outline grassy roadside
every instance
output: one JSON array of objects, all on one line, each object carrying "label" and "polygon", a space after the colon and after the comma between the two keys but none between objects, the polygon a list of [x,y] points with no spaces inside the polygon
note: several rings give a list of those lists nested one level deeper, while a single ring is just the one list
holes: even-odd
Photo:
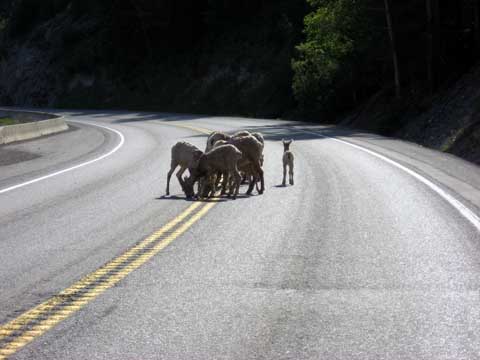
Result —
[{"label": "grassy roadside", "polygon": [[4,126],[16,124],[19,123],[16,120],[11,118],[6,117],[4,118],[0,118],[0,126]]}]

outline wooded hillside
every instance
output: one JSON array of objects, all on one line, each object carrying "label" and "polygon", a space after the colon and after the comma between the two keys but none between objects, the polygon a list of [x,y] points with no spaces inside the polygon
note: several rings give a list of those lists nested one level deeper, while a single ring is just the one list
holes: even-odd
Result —
[{"label": "wooded hillside", "polygon": [[378,0],[353,1],[349,0],[308,0],[314,10],[306,18],[305,25],[306,41],[299,46],[299,56],[293,63],[295,71],[294,87],[296,96],[305,111],[312,110],[316,111],[327,110],[343,111],[366,101],[379,91],[387,92],[393,97],[400,99],[420,100],[423,95],[432,94],[443,85],[455,80],[475,63],[479,54],[480,34],[478,1],[466,0],[453,1],[449,0],[408,0],[404,1]]},{"label": "wooded hillside", "polygon": [[[2,0],[0,4],[1,57],[0,78],[0,102],[5,105],[18,105],[122,108],[275,117],[286,116],[332,122],[338,121],[388,134],[400,134],[416,119],[445,97],[458,81],[468,82],[480,55],[480,0],[231,0],[121,0],[105,1],[83,0]],[[473,119],[459,127],[470,126]],[[450,133],[438,136],[451,137]]]}]

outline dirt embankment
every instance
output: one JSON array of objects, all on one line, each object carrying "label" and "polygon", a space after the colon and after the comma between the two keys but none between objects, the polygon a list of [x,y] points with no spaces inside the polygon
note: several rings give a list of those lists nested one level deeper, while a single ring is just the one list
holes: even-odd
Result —
[{"label": "dirt embankment", "polygon": [[398,137],[428,147],[441,151],[450,153],[480,165],[480,85],[480,64],[450,86],[443,89],[433,96],[428,98],[416,98],[412,96],[396,102],[388,93],[380,92],[355,112],[344,118],[340,123],[341,125],[366,130],[384,135]]},{"label": "dirt embankment", "polygon": [[429,110],[410,120],[404,128],[397,132],[396,136],[433,148],[456,155],[480,165],[480,66],[477,66],[465,75],[450,88],[443,91],[435,97]]}]

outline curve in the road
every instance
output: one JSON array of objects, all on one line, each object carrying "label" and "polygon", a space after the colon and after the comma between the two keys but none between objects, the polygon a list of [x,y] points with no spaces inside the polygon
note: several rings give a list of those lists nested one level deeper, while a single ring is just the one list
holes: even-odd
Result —
[{"label": "curve in the road", "polygon": [[[105,126],[96,124],[88,123],[90,125],[106,129],[116,134],[120,139],[118,144],[111,151],[96,158],[68,168],[43,176],[21,183],[0,190],[0,194],[6,193],[41,181],[45,180],[82,167],[86,166],[104,159],[110,156],[119,150],[123,146],[125,142],[125,138],[123,134],[119,131],[115,129]],[[85,124],[84,122],[75,121],[69,120],[71,122],[75,122]]]},{"label": "curve in the road", "polygon": [[461,202],[449,194],[444,190],[434,183],[418,173],[385,156],[355,144],[329,136],[306,130],[296,129],[302,132],[314,134],[320,137],[329,139],[352,147],[356,149],[367,153],[386,162],[407,173],[428,187],[449,203],[451,205],[464,217],[480,232],[480,217],[478,216],[470,209]]},{"label": "curve in the road", "polygon": [[[0,360],[5,359],[26,345],[78,311],[97,297],[123,279],[132,272],[140,267],[180,236],[209,212],[217,203],[216,199],[206,203],[195,202],[179,215],[149,236],[129,249],[121,255],[110,261],[98,269],[44,302],[7,323],[0,326]],[[119,135],[121,140],[119,144],[110,152],[90,161],[78,165],[10,188],[10,190],[31,184],[92,163],[101,160],[117,151],[124,143],[123,133],[105,126],[94,125],[113,131]],[[186,128],[209,135],[210,130],[182,125],[172,125]],[[4,188],[3,192],[10,191]]]},{"label": "curve in the road", "polygon": [[[16,307],[27,309],[43,304],[23,314],[7,327],[0,326],[0,350],[7,341],[4,353],[8,356],[46,332],[40,341],[16,355],[20,358],[56,357],[69,358],[102,357],[115,358],[138,352],[137,356],[174,358],[188,338],[189,349],[183,350],[183,357],[207,357],[242,358],[258,356],[276,358],[291,354],[296,357],[365,358],[389,353],[391,358],[400,350],[404,358],[420,359],[428,352],[432,359],[442,358],[439,352],[460,355],[458,349],[466,344],[477,345],[472,329],[476,326],[475,305],[478,300],[474,292],[478,271],[478,243],[472,241],[470,222],[465,221],[430,187],[390,158],[376,153],[324,134],[314,133],[318,137],[333,139],[338,143],[316,141],[299,146],[298,163],[303,181],[287,192],[268,192],[266,196],[241,203],[226,203],[220,216],[209,216],[197,222],[195,231],[185,231],[181,237],[190,246],[173,245],[173,251],[162,251],[163,257],[137,269],[165,246],[167,234],[160,236],[157,223],[167,224],[183,210],[168,205],[170,212],[146,231],[133,228],[135,242],[119,249],[81,274],[91,274],[79,281],[78,272],[50,292],[42,283],[45,298]],[[427,199],[417,210],[425,221],[428,206],[439,205],[438,216],[421,231],[418,240],[416,228],[421,222],[409,217],[408,205],[414,203],[416,194]],[[173,235],[200,213],[217,203],[194,203],[192,212],[168,232]],[[410,185],[415,194],[390,212],[384,213],[399,197],[388,197],[403,185]],[[75,330],[69,329],[68,336],[63,333],[70,326],[67,318],[89,303],[92,308],[82,314],[82,321],[76,321]],[[182,335],[163,342],[137,340],[156,331],[167,337],[173,333]],[[432,231],[451,215],[460,223],[444,233]],[[350,188],[346,188],[365,166],[358,158],[366,162],[367,169],[378,176],[368,176]],[[105,290],[128,275],[132,282],[121,289],[121,295]],[[176,141],[176,136],[166,137],[161,148],[155,148],[154,157],[161,150],[162,164],[168,160],[167,142]],[[379,195],[377,185],[394,172],[400,180],[395,186],[384,186]],[[323,158],[307,159],[309,153],[322,154],[334,150],[345,151],[328,159]],[[203,122],[202,126],[227,131],[222,124]],[[372,208],[380,207],[366,215],[361,215],[363,201]],[[207,130],[183,124],[167,124],[193,130]],[[466,246],[472,243],[476,248],[462,259]],[[100,329],[108,329],[97,342],[84,339],[98,337]],[[115,298],[116,311],[109,308],[110,302],[101,299]],[[98,321],[99,314],[111,314],[108,321]],[[270,154],[280,155],[280,147],[278,143]],[[323,190],[315,186],[324,180],[328,184]],[[146,326],[144,334],[129,330]],[[207,236],[214,229],[223,236]],[[144,216],[159,215],[158,208]],[[266,164],[273,174],[274,165],[273,161]],[[318,208],[311,199],[322,199]],[[181,302],[176,302],[180,294],[185,296]],[[325,171],[314,171],[324,164]],[[257,227],[251,226],[254,214]],[[367,202],[369,196],[379,201]],[[125,131],[129,146],[130,133]],[[397,216],[405,221],[395,223]],[[371,186],[362,193],[363,185]],[[437,245],[442,251],[432,251]],[[166,312],[174,315],[162,317]]]}]

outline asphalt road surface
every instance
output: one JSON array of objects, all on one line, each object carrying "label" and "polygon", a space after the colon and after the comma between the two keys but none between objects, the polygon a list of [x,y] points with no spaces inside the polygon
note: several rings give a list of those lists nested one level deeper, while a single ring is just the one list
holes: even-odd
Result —
[{"label": "asphalt road surface", "polygon": [[[127,112],[76,111],[64,113],[72,128],[69,132],[0,147],[0,358],[19,359],[480,359],[480,168],[459,159],[404,142],[356,131],[283,121]],[[266,136],[264,169],[267,189],[264,194],[206,202],[186,201],[176,178],[172,177],[170,197],[164,197],[171,146],[180,139],[205,148],[205,130],[235,131],[241,129],[260,131]],[[282,138],[294,138],[291,148],[295,156],[295,186],[282,187]]]}]

